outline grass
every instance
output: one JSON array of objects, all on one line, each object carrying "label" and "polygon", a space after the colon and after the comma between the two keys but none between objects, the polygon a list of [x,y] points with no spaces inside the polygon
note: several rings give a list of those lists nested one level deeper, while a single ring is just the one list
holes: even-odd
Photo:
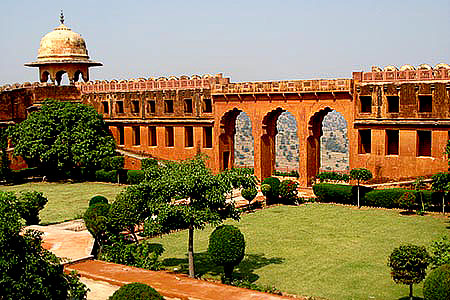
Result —
[{"label": "grass", "polygon": [[[394,248],[405,243],[429,246],[431,241],[450,233],[450,223],[448,218],[437,216],[400,215],[398,210],[371,209],[365,208],[359,210],[355,207],[325,204],[308,204],[297,207],[278,206],[242,216],[241,222],[230,221],[226,222],[238,226],[246,237],[246,257],[235,270],[235,274],[263,286],[272,286],[291,294],[321,297],[329,299],[401,299],[408,296],[408,286],[395,284],[391,278],[387,264],[387,258]],[[187,231],[183,231],[151,239],[156,243],[161,243],[166,249],[162,257],[164,265],[169,269],[187,273]],[[195,231],[196,272],[199,276],[218,279],[222,270],[209,262],[206,253],[208,238],[213,229],[208,227],[202,231]],[[422,297],[422,284],[414,287],[414,294]]]},{"label": "grass", "polygon": [[80,218],[88,206],[89,201],[92,196],[100,194],[104,196],[111,202],[115,199],[116,195],[123,189],[123,185],[104,183],[94,183],[90,182],[76,183],[29,183],[11,186],[0,186],[0,191],[11,191],[18,192],[26,190],[33,190],[43,192],[48,199],[48,202],[44,209],[40,212],[41,224],[48,224],[57,223],[78,218]]}]

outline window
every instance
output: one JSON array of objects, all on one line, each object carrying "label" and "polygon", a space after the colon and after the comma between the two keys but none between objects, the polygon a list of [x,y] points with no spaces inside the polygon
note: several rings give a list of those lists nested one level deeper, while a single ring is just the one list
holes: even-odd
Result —
[{"label": "window", "polygon": [[370,129],[366,130],[368,129],[364,130],[359,130],[359,138],[358,153],[361,154],[371,153],[371,131]]},{"label": "window", "polygon": [[370,96],[360,96],[360,112],[363,113],[371,113],[372,111],[372,97]]},{"label": "window", "polygon": [[109,103],[105,101],[103,102],[102,103],[103,109],[103,113],[105,114],[109,114]]},{"label": "window", "polygon": [[419,100],[419,112],[432,112],[432,96],[430,95],[420,95],[418,96]]},{"label": "window", "polygon": [[431,131],[417,131],[417,156],[431,156],[431,147],[432,143],[431,138]]},{"label": "window", "polygon": [[131,102],[132,106],[132,113],[139,113],[140,109],[139,105],[139,101],[135,101],[137,100]]},{"label": "window", "polygon": [[124,145],[124,130],[123,126],[119,126],[118,125],[117,130],[119,145]]},{"label": "window", "polygon": [[211,113],[212,111],[212,104],[211,99],[204,99],[203,102],[203,112],[207,113]]},{"label": "window", "polygon": [[386,130],[386,154],[389,155],[398,155],[399,153],[399,131],[397,130]]},{"label": "window", "polygon": [[164,112],[167,113],[173,113],[174,111],[173,104],[173,100],[165,100],[164,103]]},{"label": "window", "polygon": [[203,147],[206,148],[212,148],[212,127],[204,127]]},{"label": "window", "polygon": [[133,131],[132,130],[133,134],[133,145],[135,146],[139,146],[140,144],[140,128],[139,126],[136,126],[132,127]]},{"label": "window", "polygon": [[184,113],[192,113],[193,111],[192,99],[185,99],[184,102]]},{"label": "window", "polygon": [[166,147],[173,147],[174,145],[174,131],[173,127],[167,127],[165,128],[166,132]]},{"label": "window", "polygon": [[388,108],[388,112],[391,113],[398,113],[399,111],[399,96],[387,96]]},{"label": "window", "polygon": [[117,101],[116,104],[117,108],[116,106],[117,112],[119,114],[124,113],[124,110],[123,101]]},{"label": "window", "polygon": [[155,100],[152,100],[148,101],[148,112],[152,114],[154,114],[156,111],[156,104]]},{"label": "window", "polygon": [[149,126],[148,129],[148,142],[149,146],[157,146],[157,139],[156,130],[156,126]]},{"label": "window", "polygon": [[193,147],[194,142],[193,135],[193,128],[192,126],[189,126],[185,127],[185,147]]}]

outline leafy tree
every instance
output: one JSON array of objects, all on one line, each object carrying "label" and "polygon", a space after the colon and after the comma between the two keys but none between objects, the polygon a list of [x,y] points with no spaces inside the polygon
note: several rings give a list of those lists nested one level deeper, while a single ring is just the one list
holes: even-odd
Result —
[{"label": "leafy tree", "polygon": [[7,151],[8,145],[8,139],[7,135],[6,130],[5,128],[0,128],[0,149],[1,153],[0,164],[0,179],[7,179],[9,176],[11,172],[10,165],[10,163]]},{"label": "leafy tree", "polygon": [[97,203],[89,207],[83,215],[83,219],[87,229],[91,233],[95,240],[94,251],[96,257],[101,254],[106,238],[107,234],[108,218],[108,214],[111,206],[107,203]]},{"label": "leafy tree", "polygon": [[92,168],[98,166],[103,158],[114,154],[115,142],[101,116],[90,106],[76,103],[47,100],[38,111],[33,112],[24,121],[9,128],[9,134],[14,146],[14,154],[23,157],[29,165],[44,167],[45,171],[51,174],[55,171],[62,172],[73,172],[74,168],[85,167]]},{"label": "leafy tree", "polygon": [[209,241],[208,250],[207,250],[211,260],[216,264],[224,267],[225,278],[225,282],[232,282],[232,275],[234,267],[242,261],[245,253],[245,241],[244,236],[237,227],[230,225],[221,225],[214,230],[210,236]]},{"label": "leafy tree", "polygon": [[391,269],[391,276],[396,283],[407,284],[410,288],[409,296],[411,300],[413,299],[413,284],[417,284],[424,280],[426,275],[426,270],[430,261],[430,257],[424,246],[408,245],[402,245],[399,247],[394,249],[388,259],[388,265]]},{"label": "leafy tree", "polygon": [[442,265],[446,264],[450,265],[450,241],[448,237],[446,236],[442,236],[441,238],[432,242],[431,247],[431,264],[432,269],[436,268]]},{"label": "leafy tree", "polygon": [[157,173],[153,168],[152,175],[148,177],[147,185],[152,187],[153,195],[148,198],[148,212],[151,217],[147,218],[145,224],[145,232],[150,235],[170,232],[177,229],[188,229],[188,244],[189,276],[194,278],[194,247],[193,238],[195,229],[202,229],[208,224],[217,225],[227,218],[239,219],[239,213],[235,208],[233,201],[227,201],[226,196],[231,194],[233,188],[249,187],[255,184],[254,175],[244,174],[231,170],[215,175],[205,166],[205,160],[203,156],[196,156],[195,158],[179,162],[167,162],[158,168]]},{"label": "leafy tree", "polygon": [[421,208],[420,214],[422,215],[425,211],[425,204],[423,198],[423,194],[422,190],[426,187],[424,180],[424,178],[420,176],[421,177],[416,178],[416,179],[413,184],[415,189],[416,190],[420,200],[422,209]]},{"label": "leafy tree", "polygon": [[65,299],[69,297],[72,299],[85,299],[87,290],[74,274],[65,274],[58,258],[50,252],[41,247],[41,233],[29,230],[21,234],[22,226],[16,196],[10,192],[0,192],[0,299],[4,300],[49,299]]},{"label": "leafy tree", "polygon": [[350,171],[350,177],[353,179],[357,180],[357,204],[359,209],[360,207],[360,182],[362,181],[366,181],[372,179],[373,175],[372,175],[371,171],[365,168],[355,168]]},{"label": "leafy tree", "polygon": [[446,194],[448,191],[450,187],[450,173],[446,172],[439,172],[441,173],[434,174],[432,177],[432,186],[431,186],[434,191],[437,191],[442,193],[442,211],[444,215],[445,213],[445,200]]}]

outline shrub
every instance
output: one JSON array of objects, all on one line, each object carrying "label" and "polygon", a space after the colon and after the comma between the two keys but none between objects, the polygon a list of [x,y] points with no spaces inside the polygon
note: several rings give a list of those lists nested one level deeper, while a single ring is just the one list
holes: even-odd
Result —
[{"label": "shrub", "polygon": [[252,201],[256,196],[257,194],[257,190],[256,188],[252,186],[253,187],[247,187],[249,188],[242,189],[241,193],[242,197],[248,201]]},{"label": "shrub", "polygon": [[365,205],[369,206],[380,207],[390,208],[394,208],[399,206],[399,201],[405,192],[409,192],[415,195],[415,191],[410,191],[403,189],[397,188],[393,188],[395,189],[374,190],[367,193],[364,198]]},{"label": "shrub", "polygon": [[108,199],[105,197],[101,195],[97,195],[93,197],[92,197],[89,202],[89,207],[94,205],[98,203],[108,204]]},{"label": "shrub", "polygon": [[127,182],[130,184],[138,184],[142,182],[145,178],[145,176],[144,171],[140,170],[128,170],[127,175]]},{"label": "shrub", "polygon": [[424,283],[423,293],[425,300],[450,300],[450,264],[445,264],[434,270],[428,275]]},{"label": "shrub", "polygon": [[317,184],[313,186],[314,193],[317,197],[317,201],[320,202],[331,203],[329,202],[335,203],[352,204],[353,202],[352,190],[352,186],[348,185],[335,184],[321,183],[322,184]]},{"label": "shrub", "polygon": [[267,184],[271,187],[270,188],[269,190],[266,190],[266,194],[264,194],[266,197],[268,203],[277,203],[278,201],[279,193],[279,189],[280,181],[278,178],[274,177],[270,177],[265,179],[262,181],[262,184]]},{"label": "shrub", "polygon": [[147,170],[145,169],[156,167],[158,165],[158,161],[156,159],[152,158],[146,158],[141,161],[141,170]]},{"label": "shrub", "polygon": [[299,185],[296,181],[288,180],[283,180],[280,184],[279,188],[279,192],[280,198],[282,203],[287,204],[297,204],[298,202],[298,192],[297,190]]},{"label": "shrub", "polygon": [[113,170],[118,170],[123,169],[124,165],[124,157],[122,156],[109,156],[111,157],[106,157],[101,160],[101,165],[100,163],[101,168],[108,171]]},{"label": "shrub", "polygon": [[431,260],[432,268],[435,268],[440,266],[446,264],[450,265],[450,241],[447,236],[443,236],[438,240],[433,241],[431,245]]},{"label": "shrub", "polygon": [[131,283],[123,286],[116,291],[113,295],[109,297],[109,300],[165,300],[156,290],[149,286],[145,284],[141,283]]},{"label": "shrub", "polygon": [[403,193],[398,200],[397,204],[400,208],[408,210],[412,210],[414,206],[416,201],[416,194],[410,191],[407,191]]},{"label": "shrub", "polygon": [[319,179],[320,182],[337,181],[341,181],[348,182],[350,178],[349,175],[336,172],[322,172],[318,174],[317,173],[316,179]]},{"label": "shrub", "polygon": [[421,282],[426,277],[426,269],[430,261],[430,257],[424,246],[408,245],[402,245],[399,247],[394,249],[388,259],[388,265],[391,269],[391,275],[394,281],[397,283],[405,284],[410,286],[410,298],[412,298],[412,286]]},{"label": "shrub", "polygon": [[102,203],[98,203],[91,206],[89,206],[83,216],[84,223],[89,232],[91,233],[95,240],[95,247],[93,251],[95,256],[101,254],[104,243],[105,243],[108,223],[108,216],[110,208],[109,204]]},{"label": "shrub", "polygon": [[221,225],[214,230],[210,236],[209,241],[208,249],[207,251],[213,263],[224,267],[225,281],[231,282],[234,266],[238,265],[243,259],[245,252],[245,240],[243,235],[237,227],[230,225]]},{"label": "shrub", "polygon": [[164,251],[163,245],[159,244],[151,243],[147,241],[143,241],[138,244],[125,239],[123,236],[119,235],[111,239],[111,245],[105,245],[103,250],[99,258],[105,261],[152,270],[161,270],[161,264],[158,260],[160,256]]},{"label": "shrub", "polygon": [[26,225],[39,224],[40,220],[39,215],[40,210],[44,208],[48,201],[47,197],[44,197],[42,192],[32,191],[24,191],[26,192],[21,192],[18,198],[19,202],[18,201],[19,212],[22,218],[26,221]]},{"label": "shrub", "polygon": [[117,171],[115,170],[110,171],[106,171],[102,169],[103,170],[97,170],[95,173],[95,177],[97,181],[106,182],[110,182],[114,183],[117,182]]}]

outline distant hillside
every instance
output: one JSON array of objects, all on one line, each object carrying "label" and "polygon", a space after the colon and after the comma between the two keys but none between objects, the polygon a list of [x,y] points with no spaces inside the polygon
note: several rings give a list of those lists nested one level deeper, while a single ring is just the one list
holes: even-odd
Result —
[{"label": "distant hillside", "polygon": [[[321,139],[321,155],[322,169],[331,170],[348,170],[348,140],[346,136],[347,129],[345,120],[340,113],[333,111],[326,115],[323,121],[323,135]],[[278,133],[276,139],[276,168],[282,171],[298,169],[299,153],[299,147],[297,139],[297,127],[295,117],[287,111],[280,115],[277,124]],[[245,113],[241,113],[236,120],[235,149],[235,164],[238,166],[253,166],[254,162],[253,139],[251,132],[251,121]]]}]

